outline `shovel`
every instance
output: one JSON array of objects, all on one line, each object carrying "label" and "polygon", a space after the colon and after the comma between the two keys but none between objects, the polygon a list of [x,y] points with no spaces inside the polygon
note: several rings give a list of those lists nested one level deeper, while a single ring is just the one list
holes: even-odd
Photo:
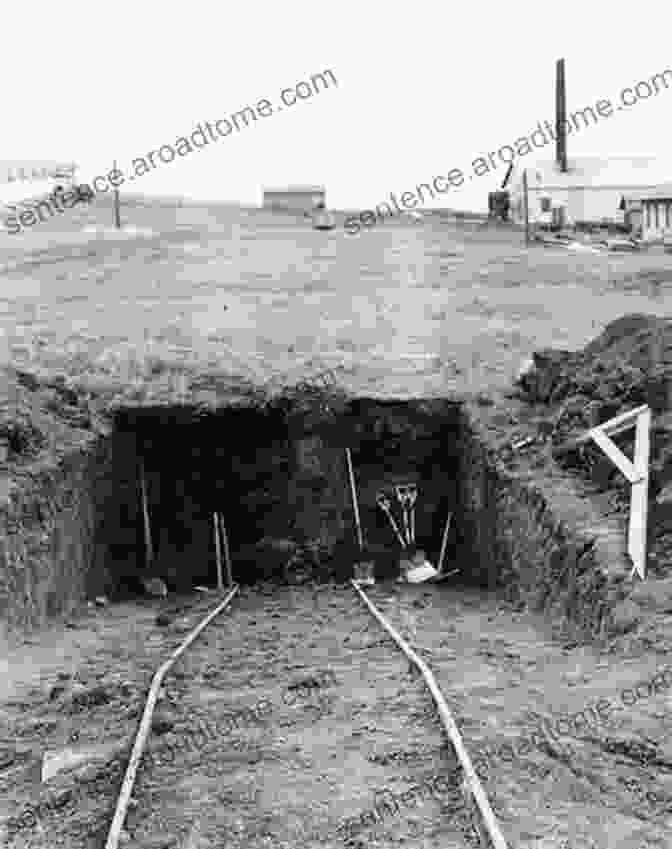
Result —
[{"label": "shovel", "polygon": [[[364,543],[359,512],[356,486],[350,448],[346,448],[346,459],[347,463],[356,528],[358,544],[360,551],[360,555],[364,556]],[[370,585],[375,584],[374,569],[374,563],[371,561],[361,561],[354,564],[355,583],[359,584]]]},{"label": "shovel", "polygon": [[[391,511],[391,503],[389,498],[381,490],[376,497],[376,502],[380,509],[385,513],[397,539],[401,545],[402,551],[406,552],[407,548],[407,543],[394,518]],[[404,554],[400,561],[400,574],[397,579],[397,583],[406,583],[408,573],[412,566],[411,561]]]},{"label": "shovel", "polygon": [[[432,579],[438,575],[437,570],[427,561],[423,552],[418,550],[409,561],[406,557],[402,558],[400,565],[401,574],[398,580],[399,583],[421,583]],[[392,515],[390,501],[381,491],[376,498],[379,507],[385,512],[396,536],[405,553],[408,547]],[[408,485],[413,494],[407,501],[407,495],[403,487],[401,498],[397,487],[397,496],[404,510],[404,525],[409,538],[412,534],[411,527],[414,532],[414,521],[408,522],[407,512],[405,508],[413,506],[415,501],[415,485]]]},{"label": "shovel", "polygon": [[416,484],[397,485],[395,488],[395,493],[402,508],[403,518],[407,542],[410,544],[415,542],[415,530],[414,507],[417,496],[417,489]]},{"label": "shovel", "polygon": [[439,573],[426,558],[425,554],[422,550],[418,550],[413,557],[411,561],[411,568],[408,569],[406,579],[408,583],[421,583],[436,579]]}]

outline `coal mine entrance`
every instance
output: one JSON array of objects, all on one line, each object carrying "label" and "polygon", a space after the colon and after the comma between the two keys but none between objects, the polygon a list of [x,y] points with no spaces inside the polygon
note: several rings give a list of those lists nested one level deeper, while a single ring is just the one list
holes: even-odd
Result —
[{"label": "coal mine entrance", "polygon": [[[437,566],[448,514],[453,514],[445,547],[444,570],[461,567],[458,579],[470,584],[469,557],[474,541],[459,500],[463,457],[460,406],[446,399],[416,401],[361,399],[345,401],[336,410],[320,406],[316,410],[285,403],[204,410],[190,406],[128,407],[116,411],[113,436],[113,502],[106,511],[104,526],[109,560],[110,594],[118,596],[138,590],[141,576],[161,576],[171,592],[187,592],[197,585],[216,586],[217,576],[213,513],[221,513],[227,532],[234,581],[248,585],[264,580],[292,583],[350,579],[354,562],[362,557],[358,544],[346,454],[351,451],[366,557],[374,562],[379,579],[396,577],[404,550],[388,516],[378,504],[381,492],[388,498],[392,515],[404,538],[403,509],[395,494],[397,485],[414,484],[418,490],[413,510],[415,547],[422,549],[430,562]],[[149,558],[142,502],[142,475],[146,494],[153,557]]]}]

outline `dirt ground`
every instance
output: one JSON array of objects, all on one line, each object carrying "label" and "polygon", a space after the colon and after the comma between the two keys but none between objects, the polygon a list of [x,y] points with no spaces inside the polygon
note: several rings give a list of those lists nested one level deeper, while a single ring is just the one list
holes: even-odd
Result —
[{"label": "dirt ground", "polygon": [[[266,587],[244,590],[180,661],[165,680],[146,759],[139,773],[123,845],[142,847],[216,847],[369,846],[459,847],[479,845],[455,784],[455,761],[425,687],[350,587],[323,586],[281,589]],[[433,668],[478,769],[510,847],[620,847],[669,846],[672,805],[666,696],[662,691],[627,707],[618,694],[652,677],[665,663],[665,653],[634,656],[550,642],[547,623],[495,597],[462,590],[379,584],[369,596]],[[6,845],[14,847],[102,847],[150,679],[159,663],[214,602],[212,596],[187,606],[164,629],[154,625],[159,602],[103,609],[81,620],[75,638],[40,637],[23,655],[43,664],[31,686],[2,709],[6,741],[1,774]],[[518,744],[544,721],[583,711],[605,698],[615,707],[607,723],[548,743],[513,759],[502,743]],[[40,753],[66,749],[85,754],[83,762],[39,785]],[[374,809],[389,797],[406,799],[348,833],[344,823]],[[439,774],[446,779],[439,792],[419,793]],[[321,676],[321,684],[292,693],[291,686]],[[263,704],[258,716],[241,711]]]},{"label": "dirt ground", "polygon": [[[64,377],[64,385],[95,390],[107,399],[160,393],[157,362],[187,376],[186,392],[203,373],[236,372],[250,380],[281,382],[329,367],[353,391],[392,396],[506,391],[524,358],[542,348],[579,349],[625,312],[669,316],[672,303],[672,257],[661,255],[571,255],[560,249],[522,248],[516,236],[442,222],[383,226],[354,238],[339,230],[317,234],[298,222],[224,208],[133,206],[124,210],[134,233],[91,235],[80,228],[104,224],[105,208],[78,211],[64,232],[51,223],[24,236],[10,236],[0,251],[3,282],[0,317],[15,365]],[[160,708],[165,718],[152,738],[183,734],[196,715],[215,719],[233,706],[268,699],[274,707],[262,723],[242,724],[229,734],[230,746],[200,744],[171,763],[142,771],[126,845],[157,847],[344,845],[340,822],[374,806],[374,789],[399,792],[453,766],[427,693],[348,587],[273,591],[264,587],[245,592],[193,648],[166,685]],[[3,646],[0,667],[0,835],[7,847],[103,847],[126,760],[114,747],[133,738],[152,673],[214,600],[210,597],[182,601],[186,608],[168,628],[155,625],[158,602],[86,609],[69,623]],[[620,640],[600,651],[552,642],[546,622],[498,599],[449,588],[418,591],[379,585],[371,596],[432,663],[470,752],[531,732],[530,710],[543,717],[576,712],[604,697],[620,705],[621,690],[646,680],[665,664],[670,616],[662,614],[647,623],[648,642]],[[555,848],[671,846],[672,800],[665,691],[618,710],[607,726],[513,761],[488,753],[485,784],[510,846]],[[365,845],[460,846],[476,844],[454,792],[411,806],[356,837]],[[100,744],[100,764],[85,750],[85,765],[40,785],[42,752]],[[330,670],[336,679],[321,698],[287,706],[281,698],[294,677]],[[28,405],[10,385],[5,394],[5,421]],[[534,425],[561,410],[538,400]],[[53,435],[67,405],[59,395],[54,420],[43,429]],[[570,433],[566,418],[556,422],[563,437]]]}]

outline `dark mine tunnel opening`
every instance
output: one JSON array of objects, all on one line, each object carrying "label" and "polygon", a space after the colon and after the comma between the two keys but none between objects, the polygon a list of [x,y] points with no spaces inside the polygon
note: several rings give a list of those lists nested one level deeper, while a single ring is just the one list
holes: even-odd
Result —
[{"label": "dark mine tunnel opening", "polygon": [[[396,522],[403,529],[401,506],[395,498],[395,484],[416,483],[415,541],[436,567],[448,512],[453,514],[444,569],[463,556],[472,541],[461,520],[460,492],[462,421],[458,403],[444,399],[414,401],[359,399],[345,401],[335,410],[322,406],[310,410],[284,403],[203,409],[189,406],[125,407],[116,412],[112,439],[114,487],[103,527],[108,553],[109,593],[117,597],[139,590],[141,574],[162,577],[171,593],[189,592],[196,585],[216,586],[217,578],[213,512],[222,514],[227,531],[234,582],[251,585],[262,580],[299,583],[307,579],[344,581],[353,576],[353,563],[363,558],[359,550],[346,459],[346,448],[350,448],[356,482],[366,558],[373,561],[379,579],[397,577],[402,550],[388,519],[375,500],[381,490],[388,495]],[[154,559],[148,567],[141,493],[141,468],[144,474]]]}]

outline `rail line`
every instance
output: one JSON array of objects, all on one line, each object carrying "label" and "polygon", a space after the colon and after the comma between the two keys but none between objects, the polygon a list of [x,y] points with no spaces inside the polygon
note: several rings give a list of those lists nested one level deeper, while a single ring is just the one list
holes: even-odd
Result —
[{"label": "rail line", "polygon": [[459,760],[464,775],[462,786],[466,802],[475,815],[477,829],[482,845],[486,848],[507,849],[507,845],[483,788],[471,762],[454,720],[432,672],[422,659],[412,650],[399,634],[378,610],[355,580],[351,582],[353,586],[373,616],[390,635],[401,651],[419,670],[436,704],[443,726]]},{"label": "rail line", "polygon": [[[374,605],[355,580],[351,585],[368,611],[393,640],[405,657],[420,672],[437,708],[444,729],[458,762],[458,768],[453,770],[453,779],[456,773],[461,779],[461,785],[452,803],[456,806],[461,806],[481,845],[486,849],[507,849],[507,845],[488,800],[462,741],[458,729],[431,671],[425,663],[413,650]],[[109,830],[105,849],[117,849],[122,844],[122,832],[131,801],[135,781],[152,727],[152,717],[164,679],[175,663],[214,619],[227,608],[238,592],[239,586],[235,586],[224,598],[189,634],[180,646],[158,670],[153,679],[117,803],[113,820]],[[375,668],[378,675],[385,665],[394,667],[395,662],[386,648],[384,661],[371,659],[372,649],[385,644],[378,639],[362,646],[366,660],[359,660],[360,667]],[[233,740],[230,733],[222,734],[221,730],[213,735],[220,749],[217,756],[219,760],[227,760],[240,745],[240,741]],[[229,616],[209,632],[218,640],[227,628],[233,628]],[[221,670],[230,675],[231,668],[236,668],[235,653],[229,651],[225,663],[221,663]],[[243,634],[250,640],[258,638],[262,645],[269,645],[269,639],[261,635],[253,635],[238,624],[238,633]],[[345,668],[350,670],[357,665],[354,653],[357,649],[353,646],[351,658],[343,658]],[[367,845],[351,836],[345,838],[345,845],[352,847]],[[323,844],[327,835],[321,828],[319,833],[314,834],[315,845]],[[293,707],[294,701],[287,701],[286,696],[294,685],[289,684],[280,700],[286,706]],[[249,667],[249,649],[236,647]],[[196,712],[186,708],[187,724],[193,724]],[[405,704],[403,710],[409,714],[408,699],[412,697],[407,691],[403,691]],[[325,713],[318,709],[318,714],[311,724],[318,723],[324,719]],[[316,622],[313,626],[319,634],[323,617],[316,616]],[[400,675],[398,669],[387,676],[399,683]],[[211,646],[196,651],[205,651],[205,658],[210,658]],[[145,759],[142,771],[154,772]],[[303,710],[314,709],[314,705],[300,704],[299,708]],[[306,658],[313,667],[315,658],[310,653]],[[287,722],[272,723],[275,731],[276,726],[287,726]],[[160,793],[163,787],[159,774],[157,788]],[[324,676],[322,682],[315,684],[316,689],[325,686]],[[368,674],[365,682],[370,689],[372,683]],[[333,604],[327,593],[326,601],[328,606]],[[185,757],[181,762],[185,768],[189,758]],[[362,633],[369,632],[369,626],[364,625]],[[207,677],[212,680],[212,670],[208,670]],[[328,721],[327,730],[331,730],[332,719]],[[364,791],[368,796],[369,791],[364,782]],[[344,826],[339,826],[338,831],[347,830]],[[264,699],[266,705],[271,705],[271,701]],[[227,686],[227,693],[235,688]],[[249,720],[252,715],[249,711],[246,715]],[[414,727],[414,731],[421,732],[420,728]],[[257,621],[252,618],[249,622],[253,624]],[[287,685],[286,675],[282,684]],[[138,807],[136,799],[132,807]],[[192,663],[198,664],[198,657]],[[439,778],[445,781],[445,774]],[[331,678],[336,680],[332,671]],[[253,651],[262,651],[255,647]],[[307,664],[298,664],[303,668]],[[276,613],[271,616],[281,617]],[[193,687],[193,679],[189,686]]]},{"label": "rail line", "polygon": [[164,664],[160,666],[153,678],[145,707],[121,789],[107,839],[105,849],[117,849],[119,842],[139,764],[151,727],[152,717],[163,679],[175,662],[187,649],[214,618],[224,610],[238,592],[238,585],[234,585],[222,602],[198,624]]}]

